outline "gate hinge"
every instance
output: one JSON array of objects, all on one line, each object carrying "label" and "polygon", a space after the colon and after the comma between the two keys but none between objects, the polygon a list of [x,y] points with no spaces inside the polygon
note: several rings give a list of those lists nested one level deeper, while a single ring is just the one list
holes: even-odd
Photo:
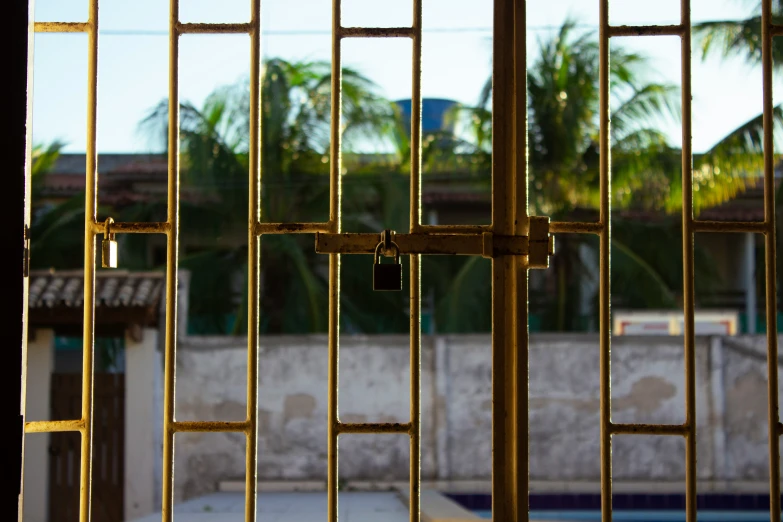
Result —
[{"label": "gate hinge", "polygon": [[24,238],[23,261],[23,277],[29,277],[30,269],[30,230],[28,225],[24,225]]}]

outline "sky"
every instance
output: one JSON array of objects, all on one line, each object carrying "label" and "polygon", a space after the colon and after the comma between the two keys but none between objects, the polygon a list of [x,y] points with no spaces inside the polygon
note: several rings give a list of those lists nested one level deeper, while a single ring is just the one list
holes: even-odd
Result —
[{"label": "sky", "polygon": [[[100,4],[100,45],[98,71],[98,153],[160,151],[160,145],[138,131],[138,123],[168,92],[168,0],[102,0]],[[492,0],[423,0],[423,97],[447,98],[470,104],[475,103],[481,88],[491,72]],[[33,140],[39,144],[58,139],[66,142],[65,152],[84,152],[86,143],[87,37],[79,34],[37,34],[34,42]],[[705,61],[695,49],[693,59],[693,150],[700,153],[762,110],[761,69],[737,59],[726,61],[715,57]],[[291,60],[331,60],[331,0],[262,0],[263,55]],[[199,106],[214,88],[237,81],[249,72],[249,37],[245,35],[183,35],[180,44],[180,99]],[[381,94],[391,99],[411,98],[411,40],[349,39],[343,41],[343,65],[353,67],[378,84]],[[527,0],[528,60],[535,58],[538,40],[547,38],[570,15],[586,30],[598,29],[598,0]],[[402,26],[412,24],[412,0],[343,0],[343,26]],[[650,80],[680,84],[680,43],[677,37],[615,38],[612,44],[647,54],[651,60]],[[666,24],[679,22],[679,0],[611,0],[611,24]],[[249,0],[179,0],[182,22],[243,22],[249,19]],[[747,17],[751,3],[744,0],[691,0],[693,22]],[[88,0],[36,0],[36,21],[84,21],[87,17]],[[681,145],[679,122],[661,123],[672,145]]]}]

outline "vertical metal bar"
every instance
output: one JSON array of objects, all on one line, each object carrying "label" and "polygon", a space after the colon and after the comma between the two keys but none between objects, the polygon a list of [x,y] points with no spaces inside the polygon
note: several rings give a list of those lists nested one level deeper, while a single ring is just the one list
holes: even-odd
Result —
[{"label": "vertical metal bar", "polygon": [[[529,367],[528,363],[529,347],[528,316],[528,273],[524,257],[514,257],[513,285],[515,294],[512,307],[513,319],[516,330],[514,335],[516,360],[514,372],[515,387],[516,449],[515,461],[516,471],[516,496],[518,500],[518,519],[527,521],[529,517],[529,411],[528,403],[529,393]],[[526,41],[526,0],[514,0],[514,150],[513,161],[515,190],[514,195],[514,233],[518,235],[529,235],[528,198],[528,151]]]},{"label": "vertical metal bar", "polygon": [[[411,522],[419,522],[421,516],[420,512],[421,412],[421,276],[420,266],[421,255],[410,255],[410,420],[411,424],[410,435],[409,466],[409,516]],[[409,229],[413,232],[421,226],[421,68],[422,42],[422,0],[413,0],[413,35],[411,122],[411,168],[410,191],[410,218]]]},{"label": "vertical metal bar", "polygon": [[332,54],[331,99],[330,146],[330,212],[329,216],[330,232],[335,233],[340,231],[341,175],[341,77],[342,73],[341,60],[341,0],[332,0]]},{"label": "vertical metal bar", "polygon": [[251,0],[250,71],[249,160],[248,243],[248,275],[247,288],[248,296],[247,419],[248,423],[246,448],[245,521],[252,522],[256,521],[258,452],[258,388],[259,304],[260,237],[255,232],[255,224],[260,221],[261,145],[261,66],[261,23],[260,0]]},{"label": "vertical metal bar", "polygon": [[173,522],[174,455],[175,387],[177,324],[178,241],[179,209],[179,94],[178,90],[179,48],[179,0],[170,0],[169,33],[169,101],[168,128],[168,168],[167,221],[170,227],[167,237],[166,302],[165,315],[164,394],[162,502],[162,522]]},{"label": "vertical metal bar", "polygon": [[420,522],[420,483],[421,479],[420,468],[420,451],[421,413],[420,409],[421,397],[421,287],[421,274],[420,269],[421,255],[410,255],[410,423],[410,442],[409,513],[411,522]]},{"label": "vertical metal bar", "polygon": [[409,227],[411,232],[417,231],[421,224],[421,110],[422,106],[421,93],[421,74],[422,38],[422,0],[413,0],[413,28],[414,34],[413,38],[412,79],[411,120],[411,138],[410,142],[411,152],[410,210],[410,220]]},{"label": "vertical metal bar", "polygon": [[327,434],[328,439],[327,460],[327,521],[332,522],[337,522],[338,512],[338,437],[337,425],[338,421],[339,351],[339,309],[340,287],[340,259],[339,254],[329,254],[329,290],[328,319],[329,323],[328,342],[328,421]]},{"label": "vertical metal bar", "polygon": [[764,202],[766,229],[765,238],[765,278],[766,294],[765,298],[767,334],[768,396],[769,469],[770,477],[770,521],[781,522],[780,484],[780,462],[778,380],[777,285],[776,260],[776,231],[773,133],[774,129],[773,112],[773,60],[772,51],[773,37],[771,33],[772,15],[772,0],[762,0],[762,59],[763,81],[763,121],[764,185]]},{"label": "vertical metal bar", "polygon": [[[513,327],[515,294],[514,277],[515,259],[509,255],[492,259],[492,397],[492,511],[494,520],[517,522],[519,514],[519,501],[516,488],[516,435],[518,431],[516,423],[515,378],[516,345]],[[514,172],[514,85],[514,0],[494,0],[492,123],[493,127],[492,160],[492,225],[494,234],[513,234]]]},{"label": "vertical metal bar", "polygon": [[683,267],[684,347],[686,430],[686,521],[696,522],[697,507],[696,502],[696,393],[694,316],[695,312],[694,261],[692,140],[691,51],[691,29],[690,0],[681,0],[681,23],[684,29],[681,40],[682,140],[682,223]]},{"label": "vertical metal bar", "polygon": [[608,0],[599,0],[599,118],[600,128],[599,140],[600,156],[599,160],[600,176],[600,217],[601,229],[599,239],[599,331],[600,353],[599,359],[600,375],[600,448],[601,470],[601,509],[603,522],[610,522],[612,518],[612,474],[611,397],[611,326],[610,317],[611,295],[610,267],[611,253],[611,188],[610,105],[610,61],[609,4]]},{"label": "vertical metal bar", "polygon": [[95,276],[95,235],[93,231],[93,225],[97,217],[97,149],[96,145],[97,129],[97,77],[98,55],[98,0],[90,0],[88,20],[88,78],[86,166],[84,239],[84,289],[83,334],[82,399],[82,418],[84,425],[81,436],[79,516],[81,522],[90,521],[91,495],[93,404],[94,356]]},{"label": "vertical metal bar", "polygon": [[[24,251],[29,234],[31,203],[31,176],[32,112],[34,33],[34,0],[9,4],[4,12],[8,28],[3,35],[8,41],[4,48],[14,49],[7,58],[7,71],[11,94],[8,101],[6,125],[15,132],[4,140],[4,157],[8,158],[9,175],[4,187],[11,194],[15,196],[10,203],[11,220],[4,229],[7,245],[12,245],[11,254],[16,256],[16,263],[23,261]],[[23,521],[25,424],[27,377],[28,292],[28,280],[21,265],[17,264],[11,278],[11,290],[5,296],[7,300],[5,309],[9,316],[17,319],[6,322],[7,345],[11,348],[9,357],[5,360],[7,380],[15,386],[18,378],[19,386],[12,393],[8,401],[8,414],[19,418],[10,444],[5,445],[8,453],[6,461],[13,473],[18,473],[17,521]]]},{"label": "vertical metal bar", "polygon": [[[338,436],[337,425],[338,421],[339,353],[340,254],[330,254],[329,259],[328,343],[328,421],[327,436],[328,440],[327,459],[327,521],[336,522],[338,517]],[[341,228],[341,75],[341,0],[332,0],[332,55],[330,145],[330,213],[329,224],[331,233],[339,233]]]}]

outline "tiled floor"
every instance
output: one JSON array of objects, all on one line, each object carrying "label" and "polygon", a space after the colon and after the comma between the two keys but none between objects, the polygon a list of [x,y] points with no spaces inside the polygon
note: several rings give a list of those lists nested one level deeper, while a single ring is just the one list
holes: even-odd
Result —
[{"label": "tiled floor", "polygon": [[[257,522],[326,522],[327,498],[326,493],[314,493],[259,493],[257,507]],[[339,518],[341,522],[403,522],[408,520],[408,511],[394,492],[345,492],[339,494]],[[218,492],[177,504],[174,509],[174,522],[244,522],[244,493]],[[160,512],[132,522],[157,522],[161,520]]]}]

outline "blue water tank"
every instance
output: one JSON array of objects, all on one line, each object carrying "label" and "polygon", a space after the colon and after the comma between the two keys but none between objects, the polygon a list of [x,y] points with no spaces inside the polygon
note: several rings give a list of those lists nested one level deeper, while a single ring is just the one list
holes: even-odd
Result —
[{"label": "blue water tank", "polygon": [[[436,98],[422,98],[422,129],[423,133],[441,131],[439,130],[453,131],[453,125],[447,125],[445,121],[446,114],[450,108],[454,106],[457,102],[453,100]],[[412,99],[403,99],[395,102],[399,108],[408,133],[410,133],[410,124]]]}]

